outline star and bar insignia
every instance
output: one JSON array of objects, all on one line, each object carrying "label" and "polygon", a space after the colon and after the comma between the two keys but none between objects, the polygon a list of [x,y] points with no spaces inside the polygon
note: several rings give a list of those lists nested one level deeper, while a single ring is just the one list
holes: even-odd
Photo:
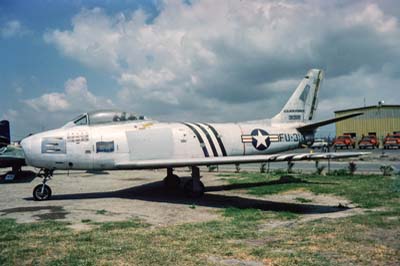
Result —
[{"label": "star and bar insignia", "polygon": [[270,135],[265,130],[261,129],[253,129],[250,135],[242,135],[242,143],[252,143],[252,144],[256,149],[261,151],[266,149],[270,146],[271,142],[279,142],[279,135],[276,134]]}]

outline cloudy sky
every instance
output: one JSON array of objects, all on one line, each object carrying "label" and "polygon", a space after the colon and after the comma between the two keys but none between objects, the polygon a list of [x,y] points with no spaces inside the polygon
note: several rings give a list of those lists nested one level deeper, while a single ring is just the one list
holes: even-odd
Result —
[{"label": "cloudy sky", "polygon": [[300,80],[309,68],[323,68],[326,74],[320,95],[318,119],[333,117],[333,110],[362,106],[376,104],[380,99],[389,104],[400,104],[400,4],[397,0],[381,1],[246,1],[224,0],[184,1],[145,1],[123,0],[117,1],[43,0],[31,1],[1,0],[0,5],[0,118],[11,120],[13,139],[19,139],[29,133],[60,126],[80,113],[91,110],[109,108],[125,109],[149,116],[158,120],[241,121],[270,117],[280,110]]}]

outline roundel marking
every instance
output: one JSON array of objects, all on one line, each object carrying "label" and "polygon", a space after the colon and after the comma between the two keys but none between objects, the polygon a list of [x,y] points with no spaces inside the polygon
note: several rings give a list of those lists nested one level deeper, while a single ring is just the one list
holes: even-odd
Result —
[{"label": "roundel marking", "polygon": [[265,130],[261,129],[253,129],[251,133],[252,139],[252,145],[253,145],[255,149],[262,151],[268,148],[269,147],[271,142],[270,139],[269,135]]}]

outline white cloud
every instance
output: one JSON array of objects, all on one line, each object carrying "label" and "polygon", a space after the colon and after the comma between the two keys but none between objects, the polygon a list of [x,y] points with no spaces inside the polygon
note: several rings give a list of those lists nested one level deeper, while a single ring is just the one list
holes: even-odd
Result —
[{"label": "white cloud", "polygon": [[41,111],[58,112],[62,111],[75,112],[85,111],[102,108],[110,108],[114,106],[111,100],[108,100],[94,95],[88,90],[86,78],[81,76],[74,79],[70,79],[65,83],[65,87],[64,92],[60,93],[55,92],[49,93],[44,94],[37,98],[25,100],[24,101],[28,106],[37,111]]},{"label": "white cloud", "polygon": [[81,13],[72,20],[73,30],[72,32],[63,32],[58,30],[45,34],[45,40],[48,42],[53,43],[51,42],[62,44],[59,48],[67,55],[73,57],[90,66],[97,67],[101,67],[112,70],[113,69],[118,68],[118,55],[116,50],[121,34],[121,29],[118,28],[118,22],[104,15],[98,7],[91,10],[82,10]]},{"label": "white cloud", "polygon": [[[313,67],[327,68],[326,92],[321,94],[334,102],[347,97],[349,105],[357,101],[361,95],[353,93],[349,99],[348,90],[354,90],[372,99],[380,96],[375,91],[377,86],[384,95],[389,97],[393,90],[392,84],[398,81],[392,76],[400,66],[400,33],[397,18],[387,14],[379,7],[379,3],[328,1],[219,1],[203,0],[187,4],[180,1],[166,1],[161,3],[158,16],[150,19],[144,11],[139,10],[111,15],[98,8],[81,10],[72,20],[72,29],[58,29],[47,32],[44,40],[53,44],[64,54],[92,68],[104,69],[117,80],[121,87],[117,101],[124,106],[167,119],[186,117],[203,120],[254,119],[269,116],[278,111],[307,70]],[[359,91],[359,80],[367,80],[371,76],[388,82],[382,84],[375,82]],[[322,107],[323,116],[332,115],[332,111]],[[392,70],[392,74],[387,71],[388,65]],[[345,87],[342,79],[346,79]]]},{"label": "white cloud", "polygon": [[23,26],[20,21],[16,20],[11,20],[9,21],[8,21],[1,26],[0,33],[1,37],[5,38],[9,38],[18,36],[22,36],[30,32],[26,29],[27,28]]},{"label": "white cloud", "polygon": [[381,32],[395,32],[397,29],[397,18],[385,16],[383,12],[378,6],[377,4],[367,4],[365,8],[360,12],[353,15],[347,16],[347,20],[350,25],[362,25],[369,24],[375,29]]},{"label": "white cloud", "polygon": [[80,76],[73,79],[67,80],[64,85],[64,90],[61,92],[54,92],[46,93],[38,97],[30,99],[22,100],[17,111],[10,108],[1,118],[10,120],[12,130],[17,133],[15,136],[20,139],[28,134],[61,126],[81,113],[101,109],[113,109],[115,106],[112,100],[94,95],[88,88],[87,81],[85,77]]},{"label": "white cloud", "polygon": [[69,102],[66,99],[66,95],[62,93],[50,93],[42,95],[38,98],[27,100],[24,102],[28,105],[37,111],[43,111],[43,110],[52,112],[59,111],[67,110],[70,106]]}]

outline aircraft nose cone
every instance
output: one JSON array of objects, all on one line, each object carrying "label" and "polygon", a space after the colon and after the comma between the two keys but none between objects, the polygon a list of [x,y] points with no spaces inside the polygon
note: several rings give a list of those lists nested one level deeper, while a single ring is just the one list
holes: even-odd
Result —
[{"label": "aircraft nose cone", "polygon": [[31,147],[31,137],[27,137],[23,139],[20,144],[21,144],[22,147],[24,151],[30,149]]},{"label": "aircraft nose cone", "polygon": [[32,136],[31,136],[24,138],[20,143],[25,155],[25,159],[28,163],[31,154],[32,148]]}]

